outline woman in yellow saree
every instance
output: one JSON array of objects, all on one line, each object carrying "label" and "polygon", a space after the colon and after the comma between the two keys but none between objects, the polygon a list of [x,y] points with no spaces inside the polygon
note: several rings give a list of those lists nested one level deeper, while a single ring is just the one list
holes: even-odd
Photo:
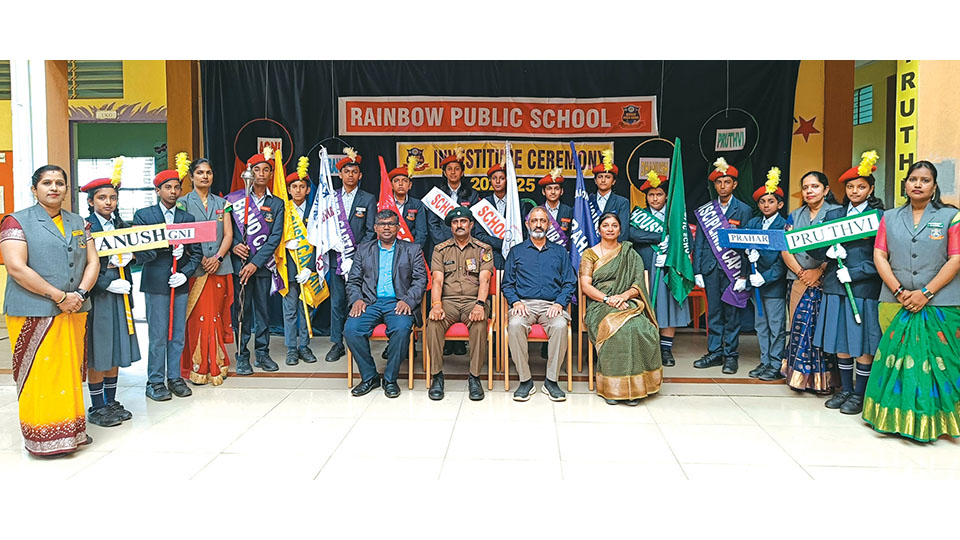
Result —
[{"label": "woman in yellow saree", "polygon": [[13,354],[13,373],[17,387],[20,424],[26,448],[31,454],[45,456],[71,452],[93,440],[86,433],[86,413],[83,401],[82,384],[86,367],[85,344],[86,319],[90,306],[87,296],[99,274],[99,260],[85,220],[78,215],[60,208],[68,191],[65,172],[59,166],[47,165],[34,172],[32,190],[38,204],[7,216],[0,225],[0,249],[9,275],[5,289],[4,311]]},{"label": "woman in yellow saree", "polygon": [[659,391],[663,379],[658,326],[645,294],[643,261],[628,242],[618,243],[621,225],[617,214],[605,213],[599,219],[600,242],[583,253],[580,266],[580,282],[582,291],[587,298],[584,319],[590,338],[596,348],[598,361],[596,380],[598,394],[609,404],[637,405],[642,398]]}]

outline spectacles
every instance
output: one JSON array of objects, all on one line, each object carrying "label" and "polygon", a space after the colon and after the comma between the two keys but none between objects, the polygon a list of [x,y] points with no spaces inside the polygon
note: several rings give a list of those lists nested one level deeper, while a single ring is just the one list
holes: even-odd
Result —
[{"label": "spectacles", "polygon": [[399,223],[397,222],[376,222],[375,224],[377,225],[391,227],[395,227],[399,225]]}]

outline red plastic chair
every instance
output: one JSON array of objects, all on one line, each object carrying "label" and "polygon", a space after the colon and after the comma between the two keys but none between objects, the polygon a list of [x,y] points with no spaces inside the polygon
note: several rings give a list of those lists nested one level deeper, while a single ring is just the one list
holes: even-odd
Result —
[{"label": "red plastic chair", "polygon": [[[408,352],[408,388],[412,390],[414,386],[414,345],[416,332],[423,328],[415,326],[412,329]],[[386,332],[386,325],[382,323],[374,327],[370,340],[373,341],[389,341]],[[348,388],[352,388],[353,384],[353,359],[351,350],[347,347],[346,358],[347,356],[347,376]],[[423,320],[424,309],[424,303],[422,300],[421,305],[421,320]]]}]

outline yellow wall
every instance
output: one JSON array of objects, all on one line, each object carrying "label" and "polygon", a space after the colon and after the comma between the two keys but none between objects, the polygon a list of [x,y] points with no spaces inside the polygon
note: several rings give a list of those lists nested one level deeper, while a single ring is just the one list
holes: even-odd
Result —
[{"label": "yellow wall", "polygon": [[812,61],[805,60],[800,63],[798,75],[794,112],[794,132],[800,125],[800,117],[808,121],[815,118],[814,126],[820,133],[810,134],[806,141],[802,135],[794,134],[792,140],[790,170],[790,189],[792,193],[788,194],[788,206],[790,211],[801,205],[799,196],[801,175],[810,170],[823,170],[823,136],[824,98],[824,81],[825,77],[824,62],[820,60]]},{"label": "yellow wall", "polygon": [[886,184],[886,159],[887,121],[886,117],[887,95],[887,77],[896,75],[897,61],[885,60],[873,62],[856,69],[854,90],[869,85],[873,85],[873,121],[869,123],[853,126],[853,143],[851,161],[851,166],[858,164],[864,151],[875,150],[880,154],[881,158],[876,164],[878,170],[873,174],[877,180],[875,195],[880,199],[884,199],[884,194],[889,188]]},{"label": "yellow wall", "polygon": [[12,140],[12,108],[10,100],[0,100],[0,150],[12,150],[13,141]]},{"label": "yellow wall", "polygon": [[918,68],[918,133],[917,141],[918,159],[932,161],[938,168],[938,180],[945,202],[960,206],[960,177],[957,173],[957,167],[960,160],[960,123],[956,120],[960,109],[960,100],[957,96],[957,90],[960,86],[960,61],[920,61]]},{"label": "yellow wall", "polygon": [[95,99],[70,99],[68,103],[70,107],[82,106],[87,107],[91,106],[99,108],[103,105],[114,103],[118,105],[136,103],[145,104],[149,102],[151,109],[166,106],[166,86],[165,61],[159,60],[123,60],[123,98]]}]

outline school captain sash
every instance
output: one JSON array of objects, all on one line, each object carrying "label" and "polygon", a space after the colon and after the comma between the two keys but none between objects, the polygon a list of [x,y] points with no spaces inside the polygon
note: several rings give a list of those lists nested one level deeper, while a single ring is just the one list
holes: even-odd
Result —
[{"label": "school captain sash", "polygon": [[746,307],[749,294],[745,291],[733,291],[733,285],[741,273],[741,255],[732,249],[720,247],[718,230],[731,228],[729,221],[723,213],[718,200],[713,200],[694,211],[700,226],[699,234],[704,234],[706,240],[724,273],[730,282],[727,288],[723,293],[721,299],[724,302],[739,308]]},{"label": "school captain sash", "polygon": [[641,231],[655,233],[663,233],[664,229],[664,223],[650,212],[642,207],[636,206],[633,210],[630,216],[630,225],[637,228]]},{"label": "school captain sash", "polygon": [[551,212],[544,206],[550,225],[546,232],[547,239],[552,242],[566,248],[567,242],[567,236],[563,231],[561,226],[553,216]]},{"label": "school captain sash", "polygon": [[[246,244],[250,251],[248,260],[253,257],[269,236],[271,223],[266,218],[256,204],[247,204],[250,200],[245,190],[237,190],[226,195],[225,200],[230,203],[233,209],[231,213],[238,228],[246,231]],[[275,258],[271,256],[267,259],[265,266],[271,273],[271,295],[283,288],[283,282],[277,271]],[[243,222],[245,212],[249,214],[246,227]],[[244,211],[246,206],[248,210]]]},{"label": "school captain sash", "polygon": [[335,194],[337,217],[336,223],[340,234],[343,240],[343,252],[337,252],[338,267],[337,272],[338,275],[347,276],[352,265],[352,256],[355,250],[356,245],[356,241],[349,223],[349,217],[343,201],[342,190]]}]

